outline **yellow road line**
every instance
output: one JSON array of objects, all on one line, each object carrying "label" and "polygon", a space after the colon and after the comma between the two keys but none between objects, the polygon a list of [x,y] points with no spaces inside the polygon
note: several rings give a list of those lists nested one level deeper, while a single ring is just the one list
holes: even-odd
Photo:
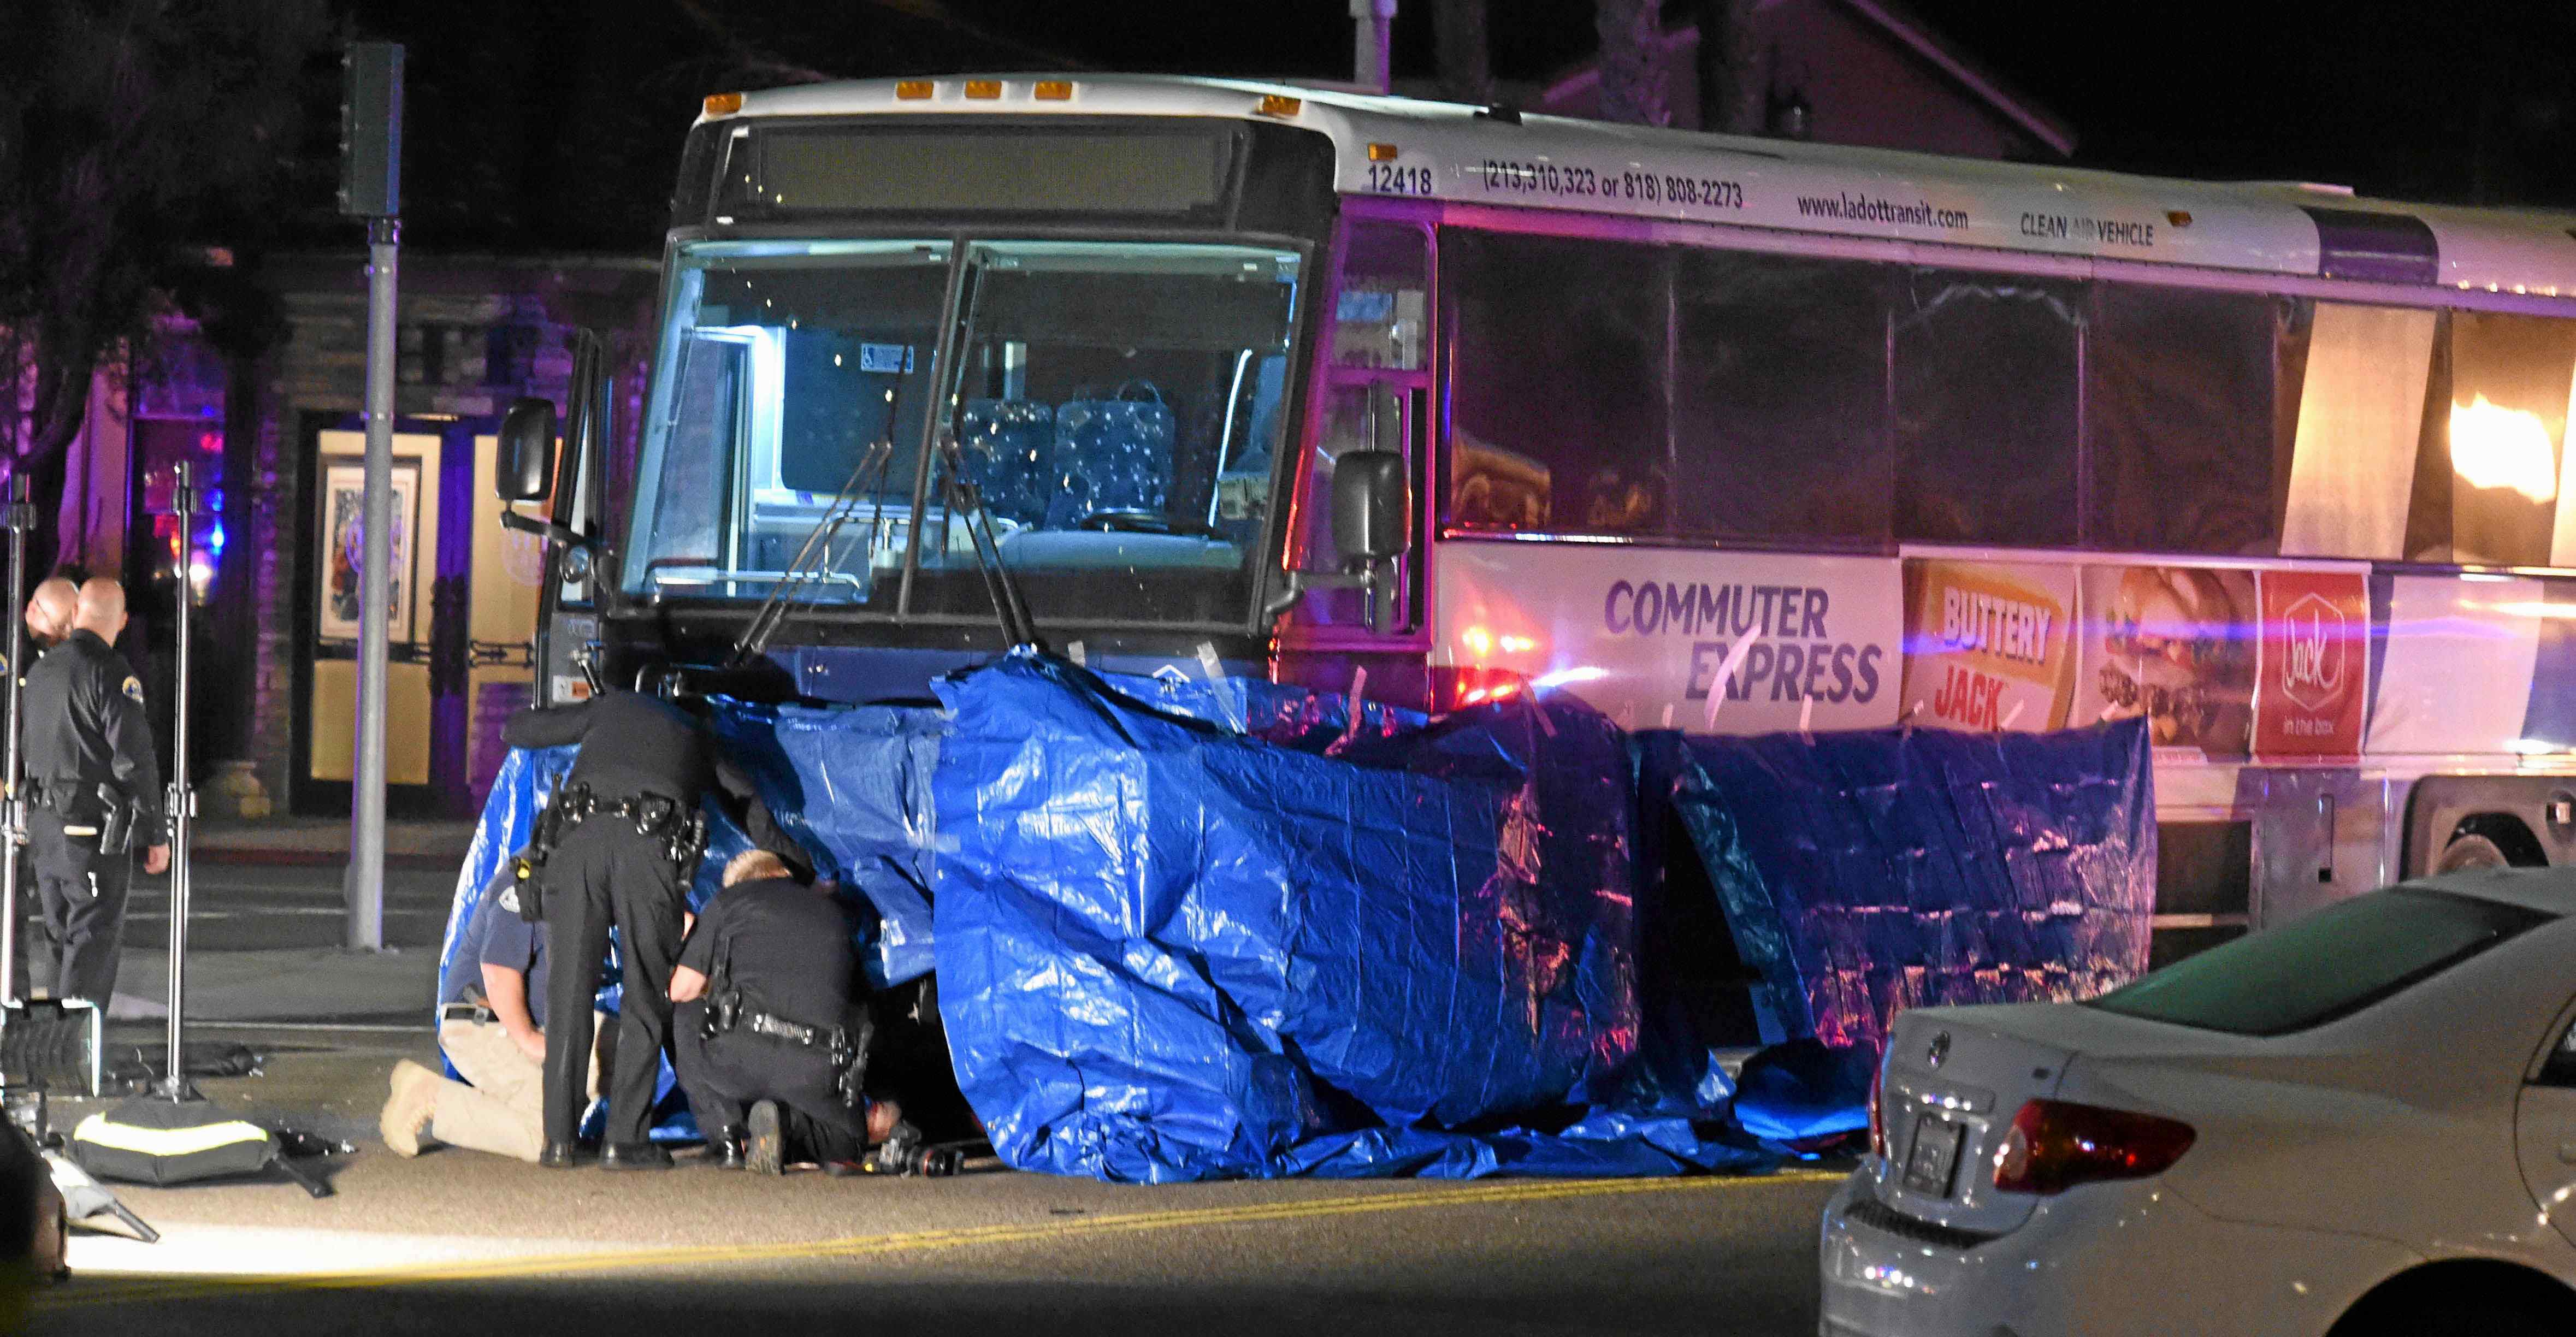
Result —
[{"label": "yellow road line", "polygon": [[676,1246],[472,1261],[410,1269],[353,1271],[146,1282],[104,1290],[50,1293],[36,1301],[39,1309],[173,1301],[255,1291],[356,1289],[443,1282],[552,1276],[699,1263],[852,1259],[1123,1233],[1314,1219],[1347,1215],[1610,1196],[1839,1181],[1841,1174],[1804,1171],[1760,1176],[1624,1180],[1504,1182],[1416,1192],[1392,1191],[1309,1200],[1114,1214],[1027,1224],[997,1224],[758,1245]]}]

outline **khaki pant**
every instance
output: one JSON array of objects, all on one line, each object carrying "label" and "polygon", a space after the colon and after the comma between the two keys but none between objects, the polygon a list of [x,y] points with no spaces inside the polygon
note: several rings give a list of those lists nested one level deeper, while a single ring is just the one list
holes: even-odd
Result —
[{"label": "khaki pant", "polygon": [[[466,1081],[441,1080],[436,1093],[430,1135],[436,1142],[536,1162],[543,1148],[543,1076],[541,1066],[521,1051],[499,1023],[444,1018],[439,1025],[439,1039],[448,1061]],[[593,1050],[587,1084],[588,1093],[596,1098],[601,1070],[600,1056]],[[594,1025],[594,1034],[605,1038],[611,1028]]]}]

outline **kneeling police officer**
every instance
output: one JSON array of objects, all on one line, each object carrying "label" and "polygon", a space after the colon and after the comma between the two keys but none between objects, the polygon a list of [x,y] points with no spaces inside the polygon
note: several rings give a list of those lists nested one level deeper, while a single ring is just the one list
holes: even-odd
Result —
[{"label": "kneeling police officer", "polygon": [[751,850],[727,864],[721,890],[692,927],[671,982],[676,1010],[675,1069],[718,1165],[776,1175],[789,1163],[808,1161],[856,1167],[874,1145],[917,1137],[891,1101],[869,1100],[863,1090],[872,1028],[856,988],[858,963],[849,915],[829,889],[808,885],[766,851]]},{"label": "kneeling police officer", "polygon": [[[721,753],[693,715],[671,702],[633,692],[610,691],[571,705],[523,710],[504,724],[504,741],[516,748],[579,745],[578,756],[541,822],[541,865],[521,894],[521,912],[547,923],[555,965],[550,973],[544,1082],[545,1138],[540,1163],[558,1168],[573,1165],[591,1040],[591,1002],[612,925],[618,930],[623,983],[601,1162],[608,1169],[659,1169],[671,1166],[670,1155],[647,1139],[659,1064],[670,1034],[669,984],[682,933],[687,887],[704,842],[701,797],[719,795],[754,843],[794,867],[811,869],[804,849],[779,829],[748,776]],[[550,850],[542,848],[546,831],[555,833]]]},{"label": "kneeling police officer", "polygon": [[28,835],[39,910],[30,981],[58,999],[85,999],[104,1009],[112,998],[135,843],[146,845],[145,871],[157,875],[169,867],[162,789],[140,679],[110,645],[126,624],[125,593],[114,581],[95,577],[80,587],[71,624],[61,640],[27,671],[22,699],[27,723],[22,744],[28,791]]}]

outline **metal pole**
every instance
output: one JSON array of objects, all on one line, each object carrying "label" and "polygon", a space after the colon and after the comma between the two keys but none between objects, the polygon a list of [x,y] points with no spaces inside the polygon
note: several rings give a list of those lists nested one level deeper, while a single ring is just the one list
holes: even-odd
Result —
[{"label": "metal pole", "polygon": [[170,924],[169,928],[168,1061],[164,1092],[173,1099],[188,1099],[194,1094],[186,1079],[183,1044],[186,948],[192,889],[190,858],[195,799],[191,776],[192,653],[194,608],[196,604],[194,526],[198,498],[189,462],[177,464],[172,501],[180,537],[172,773],[168,784]]},{"label": "metal pole", "polygon": [[369,220],[370,266],[361,621],[351,859],[344,888],[347,916],[347,946],[353,950],[383,950],[383,877],[385,852],[386,710],[392,515],[392,436],[399,218],[381,217]]},{"label": "metal pole", "polygon": [[1381,93],[1389,91],[1391,84],[1390,54],[1392,22],[1398,7],[1398,0],[1350,0],[1349,11],[1355,26],[1354,82],[1366,89]]},{"label": "metal pole", "polygon": [[27,668],[24,659],[27,647],[24,618],[14,601],[26,596],[25,569],[27,536],[35,521],[28,480],[22,473],[13,472],[8,513],[7,580],[11,595],[6,684],[7,734],[5,749],[5,806],[0,808],[0,854],[5,854],[5,863],[0,863],[0,1005],[18,1001],[17,960],[20,910],[20,863],[25,833],[22,766],[22,684]]}]

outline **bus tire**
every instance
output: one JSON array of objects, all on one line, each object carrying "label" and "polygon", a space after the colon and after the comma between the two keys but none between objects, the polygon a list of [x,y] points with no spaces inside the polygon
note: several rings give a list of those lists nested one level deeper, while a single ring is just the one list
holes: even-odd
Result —
[{"label": "bus tire", "polygon": [[2455,838],[2444,850],[2433,871],[2436,875],[2479,869],[2512,867],[2513,862],[2495,841],[2482,834],[2464,834]]}]

